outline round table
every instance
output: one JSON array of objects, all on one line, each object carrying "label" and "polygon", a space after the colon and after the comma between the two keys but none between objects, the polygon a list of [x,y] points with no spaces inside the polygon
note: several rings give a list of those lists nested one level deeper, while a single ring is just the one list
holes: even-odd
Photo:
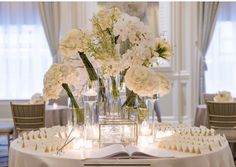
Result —
[{"label": "round table", "polygon": [[58,125],[67,125],[68,117],[69,108],[66,106],[59,105],[55,106],[51,105],[46,105],[45,110],[45,125],[46,127],[50,127]]},{"label": "round table", "polygon": [[196,154],[173,151],[171,152],[175,152],[175,158],[167,158],[145,159],[91,159],[83,160],[81,159],[82,151],[76,150],[67,150],[63,155],[59,156],[55,155],[55,153],[42,153],[30,150],[24,149],[17,143],[17,139],[11,143],[9,157],[9,167],[76,167],[89,166],[91,167],[102,166],[106,167],[111,166],[116,166],[116,167],[120,166],[124,167],[125,166],[138,166],[169,167],[235,167],[231,152],[228,144],[221,148],[217,151],[211,152],[207,154]]}]

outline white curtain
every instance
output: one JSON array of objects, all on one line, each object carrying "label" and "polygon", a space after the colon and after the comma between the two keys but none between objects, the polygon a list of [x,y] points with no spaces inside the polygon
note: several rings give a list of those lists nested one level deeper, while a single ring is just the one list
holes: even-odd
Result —
[{"label": "white curtain", "polygon": [[210,43],[215,26],[215,25],[217,14],[219,3],[220,2],[199,2],[198,5],[198,40],[197,44],[199,51],[200,60],[199,67],[199,94],[200,100],[199,98],[200,103],[203,103],[203,94],[205,91],[205,78],[204,73],[206,69],[205,56]]},{"label": "white curtain", "polygon": [[160,32],[160,25],[159,27],[160,21],[159,2],[148,2],[146,14],[147,18],[147,24],[148,24],[150,29],[155,36],[156,37],[160,35],[165,35],[163,34],[159,34],[164,32]]},{"label": "white curtain", "polygon": [[[59,62],[60,60],[60,58],[58,52],[60,36],[60,6],[59,2],[38,2],[39,4],[39,9],[42,22],[46,36],[48,43],[50,48],[51,54],[53,57],[53,61],[55,62]],[[67,12],[70,12],[68,9]]]},{"label": "white curtain", "polygon": [[236,68],[236,51],[235,47],[236,41],[236,2],[222,2],[219,6],[219,10],[214,33],[211,43],[206,55],[206,61],[208,69],[205,73],[206,81],[206,92],[212,93],[216,93],[219,91],[226,90],[231,92],[234,97],[236,97],[236,78],[235,74]]},{"label": "white curtain", "polygon": [[51,64],[52,60],[40,20],[39,15],[37,8],[37,3],[33,2],[0,2],[0,93],[0,100],[15,99],[29,99],[34,93],[38,92],[42,92],[43,84],[43,78],[44,74]]},{"label": "white curtain", "polygon": [[89,30],[91,30],[92,27],[91,22],[92,17],[96,14],[97,10],[97,2],[60,2],[61,24],[61,36],[68,32],[73,28],[79,28]]}]

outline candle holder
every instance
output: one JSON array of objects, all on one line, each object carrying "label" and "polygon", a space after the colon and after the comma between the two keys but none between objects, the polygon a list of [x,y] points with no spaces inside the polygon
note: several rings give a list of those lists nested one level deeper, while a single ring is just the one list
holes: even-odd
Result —
[{"label": "candle holder", "polygon": [[117,143],[125,145],[133,144],[137,144],[138,136],[138,130],[137,123],[136,123],[133,121],[125,119],[103,119],[99,124],[99,146],[101,147]]},{"label": "candle holder", "polygon": [[95,127],[98,127],[98,111],[96,110],[97,98],[97,87],[96,82],[89,82],[85,91],[85,92],[82,93],[83,97],[84,107],[84,112],[85,136],[85,141],[86,139],[85,147],[91,147],[98,142],[98,128]]}]

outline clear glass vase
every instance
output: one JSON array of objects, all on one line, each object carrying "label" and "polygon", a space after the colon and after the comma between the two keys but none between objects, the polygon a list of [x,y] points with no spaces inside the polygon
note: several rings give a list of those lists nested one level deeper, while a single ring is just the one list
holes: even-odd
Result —
[{"label": "clear glass vase", "polygon": [[[80,119],[83,115],[83,120],[84,118],[84,113],[82,101],[79,97],[75,97],[76,100],[79,106],[79,108],[74,108],[74,106],[72,104],[70,99],[68,99],[68,105],[69,109],[67,115],[67,124],[70,126],[75,127],[73,126],[83,125],[84,123],[80,121]],[[82,115],[81,114],[82,112]]]},{"label": "clear glass vase", "polygon": [[139,144],[144,146],[150,144],[154,142],[154,133],[155,115],[154,104],[156,100],[157,99],[148,98],[150,99],[143,98],[142,101],[145,102],[145,106],[147,107],[142,108],[141,106],[139,109]]},{"label": "clear glass vase", "polygon": [[108,105],[108,110],[107,117],[109,118],[116,119],[121,118],[121,105],[120,90],[119,76],[113,77],[115,76],[111,76],[108,80],[108,89],[107,93]]},{"label": "clear glass vase", "polygon": [[97,104],[98,86],[96,81],[91,82],[93,83],[88,83],[87,87],[83,93],[82,92],[83,97],[84,109],[84,118],[85,134],[85,138],[87,143],[84,144],[88,146],[86,147],[90,147],[94,146],[95,143],[97,143],[99,136],[98,124],[99,122],[99,113],[97,109]]}]

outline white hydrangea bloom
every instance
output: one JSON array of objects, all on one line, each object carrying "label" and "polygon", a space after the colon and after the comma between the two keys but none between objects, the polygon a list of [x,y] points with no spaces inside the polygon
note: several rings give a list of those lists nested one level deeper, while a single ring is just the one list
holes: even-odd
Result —
[{"label": "white hydrangea bloom", "polygon": [[91,40],[91,36],[88,32],[76,29],[72,29],[71,31],[64,36],[60,43],[60,51],[63,57],[64,58],[66,59],[67,58],[75,55],[79,52],[77,51],[83,52],[87,49],[89,41]]},{"label": "white hydrangea bloom", "polygon": [[129,70],[127,72],[125,76],[125,83],[128,88],[133,91],[140,96],[146,96],[151,97],[156,94],[158,94],[161,96],[165,95],[170,89],[170,85],[167,79],[162,75],[160,75],[156,73],[150,69],[144,66],[138,65],[134,65],[136,66],[131,66]]},{"label": "white hydrangea bloom", "polygon": [[122,62],[121,64],[127,68],[135,64],[136,65],[141,65],[143,64],[145,60],[151,60],[151,53],[149,48],[144,48],[140,46],[135,46],[137,47],[134,47],[128,50],[127,51],[126,53],[122,55],[122,59],[121,62]]},{"label": "white hydrangea bloom", "polygon": [[130,68],[127,72],[125,76],[125,83],[128,88],[133,91],[140,96],[150,96],[150,97],[157,93],[159,84],[157,78],[156,80],[155,74],[152,70],[146,67],[139,65],[135,65],[137,66],[131,66]]},{"label": "white hydrangea bloom", "polygon": [[54,63],[46,73],[44,77],[44,84],[43,95],[46,100],[59,98],[59,96],[63,88],[62,85],[62,83],[68,83],[68,84],[73,86],[75,90],[77,90],[79,93],[83,87],[83,86],[87,81],[87,72],[82,72],[82,70],[77,68],[78,69],[74,69],[73,67],[68,66],[64,64]]}]

